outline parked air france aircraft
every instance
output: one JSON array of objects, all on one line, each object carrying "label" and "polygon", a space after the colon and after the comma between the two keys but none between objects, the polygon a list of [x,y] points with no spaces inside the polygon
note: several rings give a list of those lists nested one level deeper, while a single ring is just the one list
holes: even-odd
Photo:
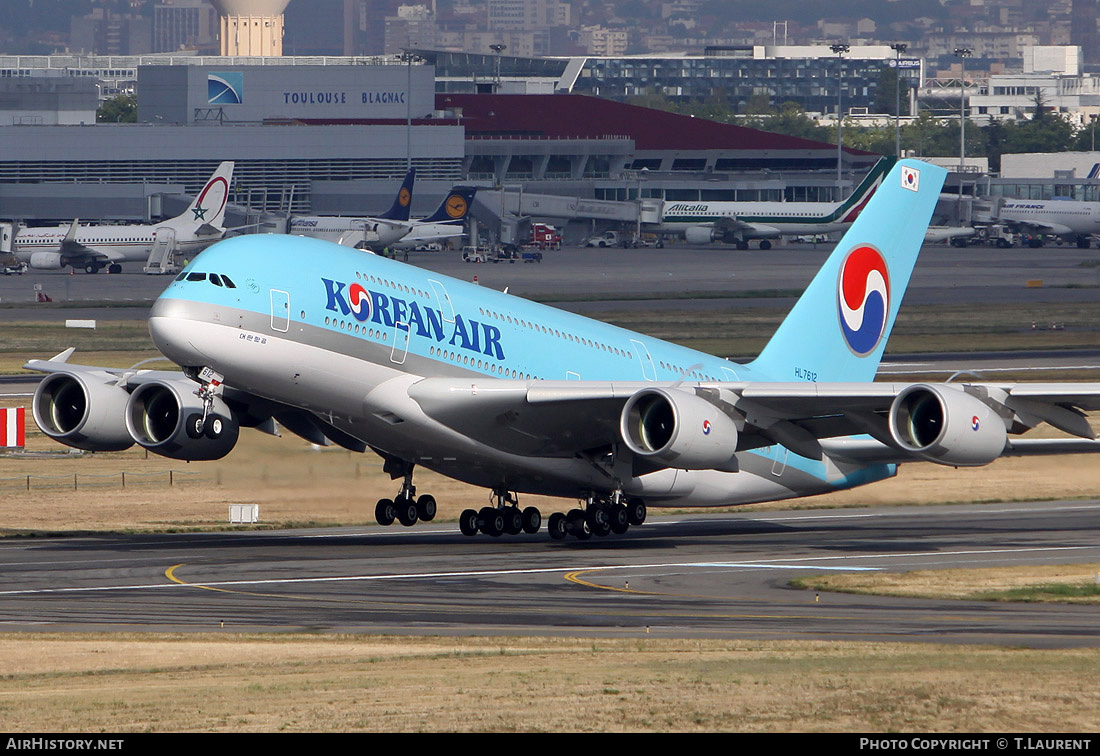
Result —
[{"label": "parked air france aircraft", "polygon": [[231,161],[222,162],[184,213],[162,223],[147,225],[79,225],[79,219],[53,229],[27,227],[20,229],[15,237],[13,252],[33,268],[57,270],[65,266],[82,267],[89,273],[96,273],[107,265],[110,273],[121,273],[121,262],[148,260],[155,244],[172,245],[175,251],[186,256],[194,255],[224,236],[224,217],[234,165]]},{"label": "parked air france aircraft", "polygon": [[[411,169],[394,205],[389,212],[381,216],[360,218],[324,216],[299,217],[291,221],[289,234],[321,239],[352,247],[363,247],[378,251],[388,247],[405,247],[465,235],[465,223],[476,188],[460,186],[453,187],[434,214],[421,220],[409,220],[408,203],[411,199],[413,173]],[[404,217],[391,217],[400,205]]]},{"label": "parked air france aircraft", "polygon": [[[606,535],[643,523],[648,507],[735,505],[846,489],[892,477],[899,464],[925,460],[951,466],[985,465],[1005,455],[1100,451],[1082,411],[1100,408],[1100,384],[872,383],[946,171],[907,159],[895,167],[758,357],[744,365],[377,256],[318,241],[289,236],[241,236],[210,247],[170,284],[151,309],[150,328],[154,343],[184,371],[113,370],[67,363],[72,351],[25,366],[47,374],[33,396],[33,416],[46,435],[75,447],[107,452],[137,444],[173,459],[217,459],[232,450],[242,425],[273,431],[275,421],[306,439],[380,454],[386,471],[402,481],[398,496],[377,501],[378,522],[412,524],[435,516],[436,502],[430,494],[416,496],[412,470],[418,465],[493,491],[497,505],[462,512],[459,529],[467,535],[536,532],[543,518],[537,508],[517,505],[521,492],[576,498],[585,504],[547,520],[551,537]],[[1009,440],[1043,421],[1086,440]]]},{"label": "parked air france aircraft", "polygon": [[[1100,233],[1100,202],[1089,202],[1070,200],[1036,200],[1006,199],[998,209],[998,221],[1017,231],[1029,233],[1051,235],[1074,241],[1079,248],[1090,248],[1092,235]],[[1034,247],[1041,246],[1041,241],[1036,238],[1030,243]]]},{"label": "parked air france aircraft", "polygon": [[661,234],[682,236],[689,244],[708,244],[714,242],[734,244],[740,249],[748,249],[749,240],[760,239],[760,249],[771,249],[771,240],[782,235],[826,234],[847,229],[860,213],[895,161],[885,157],[880,159],[848,198],[839,203],[803,202],[678,202],[664,201],[661,220],[657,226],[649,226],[648,230]]}]

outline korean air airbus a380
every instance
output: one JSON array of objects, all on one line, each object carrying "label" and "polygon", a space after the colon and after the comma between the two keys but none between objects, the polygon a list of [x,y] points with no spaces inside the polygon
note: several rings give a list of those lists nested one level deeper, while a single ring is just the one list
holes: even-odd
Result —
[{"label": "korean air airbus a380", "polygon": [[[606,535],[643,523],[648,507],[733,505],[834,491],[890,478],[900,463],[927,461],[954,466],[985,465],[1005,455],[1100,451],[1082,411],[1100,408],[1100,384],[878,383],[873,380],[946,173],[938,167],[905,159],[893,169],[756,360],[744,365],[356,250],[293,236],[243,236],[211,246],[168,286],[151,311],[150,330],[157,346],[182,372],[104,369],[67,363],[71,351],[26,367],[48,373],[33,396],[34,417],[46,435],[83,449],[114,450],[136,443],[155,453],[186,460],[217,459],[233,449],[241,425],[273,431],[276,423],[312,441],[377,452],[401,489],[375,506],[379,522],[410,524],[435,517],[436,501],[429,495],[416,496],[413,470],[418,465],[493,491],[497,505],[461,513],[460,528],[465,535],[536,532],[542,519],[538,509],[518,506],[518,494],[535,493],[578,499],[583,505],[546,522],[551,537]],[[1063,440],[1017,440],[1010,438],[1044,421],[1080,438]]]}]

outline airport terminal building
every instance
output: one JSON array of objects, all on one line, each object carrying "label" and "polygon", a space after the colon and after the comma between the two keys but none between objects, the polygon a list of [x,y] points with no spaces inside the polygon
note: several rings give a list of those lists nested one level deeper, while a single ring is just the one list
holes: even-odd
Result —
[{"label": "airport terminal building", "polygon": [[[221,160],[236,161],[231,201],[255,214],[364,214],[388,205],[409,164],[417,169],[413,214],[426,215],[454,183],[618,201],[641,197],[689,200],[722,199],[833,200],[854,186],[878,156],[850,149],[841,151],[842,177],[838,186],[836,146],[658,111],[580,94],[511,95],[438,92],[435,67],[422,61],[388,58],[172,58],[170,65],[150,55],[136,65],[139,124],[0,125],[0,217],[40,224],[80,217],[138,221],[172,210],[153,196],[165,192],[195,193]],[[112,70],[126,72],[117,59]]]}]

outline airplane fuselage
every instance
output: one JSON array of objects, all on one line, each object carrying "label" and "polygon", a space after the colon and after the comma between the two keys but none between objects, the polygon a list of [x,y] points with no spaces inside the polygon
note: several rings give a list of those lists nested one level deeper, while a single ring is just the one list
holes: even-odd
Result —
[{"label": "airplane fuselage", "polygon": [[[75,237],[76,242],[104,255],[113,262],[146,261],[156,242],[157,232],[161,229],[172,229],[175,233],[175,247],[177,251],[194,254],[218,239],[212,236],[204,238],[178,231],[168,224],[155,225],[81,226]],[[70,226],[66,225],[48,229],[32,227],[21,228],[13,240],[13,251],[22,261],[29,261],[31,255],[37,252],[60,252]]]},{"label": "airplane fuselage", "polygon": [[1032,224],[1041,229],[1045,226],[1053,233],[1060,236],[1087,236],[1100,233],[1100,203],[1065,200],[1044,201],[1040,200],[1008,200],[1001,206],[998,216],[999,220],[1027,225]]},{"label": "airplane fuselage", "polygon": [[[758,379],[749,368],[714,356],[390,260],[322,242],[275,236],[250,236],[223,242],[208,249],[165,290],[149,318],[154,341],[166,356],[184,366],[211,366],[239,391],[304,408],[381,451],[475,485],[571,497],[609,488],[608,470],[570,453],[556,454],[533,437],[526,448],[498,448],[475,441],[441,423],[424,410],[433,377],[464,378],[476,394],[479,380],[492,381],[495,390],[527,391],[531,386],[568,390],[574,381],[616,381],[629,393],[651,382],[684,380],[687,384]],[[660,506],[691,501],[693,505],[711,506],[797,496],[843,488],[894,475],[893,465],[858,466],[829,459],[809,460],[776,445],[738,453],[739,472],[663,469],[639,475],[621,471],[624,492]],[[210,273],[229,276],[238,284],[232,289],[211,284]],[[316,276],[303,277],[299,263],[303,255],[315,262]]]}]

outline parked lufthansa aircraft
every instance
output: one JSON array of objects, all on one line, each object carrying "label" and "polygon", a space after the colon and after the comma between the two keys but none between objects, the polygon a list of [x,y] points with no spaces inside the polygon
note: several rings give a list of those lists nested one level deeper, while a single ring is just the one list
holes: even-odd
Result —
[{"label": "parked lufthansa aircraft", "polygon": [[52,228],[27,227],[19,230],[15,237],[13,250],[19,259],[38,269],[60,269],[66,266],[83,267],[87,273],[96,273],[107,265],[110,273],[121,273],[121,263],[129,261],[147,261],[156,244],[166,245],[175,253],[193,255],[222,238],[227,230],[222,226],[235,163],[228,161],[221,163],[191,204],[181,215],[158,224],[138,225],[80,225],[76,218],[69,225]]},{"label": "parked lufthansa aircraft", "polygon": [[[71,351],[26,367],[47,374],[32,399],[35,419],[48,436],[75,447],[108,452],[136,443],[155,453],[186,460],[218,459],[234,447],[241,425],[273,431],[276,422],[309,440],[378,453],[400,487],[396,497],[379,499],[375,512],[380,523],[430,521],[437,511],[434,497],[416,494],[412,471],[418,465],[493,491],[497,505],[461,513],[460,528],[465,535],[534,532],[542,525],[539,509],[519,507],[519,494],[534,493],[579,499],[583,504],[546,522],[553,539],[620,533],[644,521],[648,507],[732,505],[835,491],[892,477],[899,464],[925,460],[951,466],[985,465],[1005,455],[1100,451],[1082,411],[1100,408],[1100,384],[873,383],[946,171],[905,159],[894,168],[757,359],[744,365],[377,256],[294,236],[242,236],[211,246],[168,286],[151,311],[150,330],[157,347],[183,372],[105,369],[68,363]],[[1044,421],[1080,439],[1031,440],[1012,437]]]},{"label": "parked lufthansa aircraft", "polygon": [[432,215],[424,219],[410,220],[409,213],[413,175],[411,168],[391,210],[381,216],[360,218],[327,216],[311,216],[294,218],[290,223],[289,233],[338,243],[345,246],[367,248],[378,252],[387,247],[406,248],[431,242],[439,242],[465,234],[465,224],[477,187],[459,186],[453,187]]}]

